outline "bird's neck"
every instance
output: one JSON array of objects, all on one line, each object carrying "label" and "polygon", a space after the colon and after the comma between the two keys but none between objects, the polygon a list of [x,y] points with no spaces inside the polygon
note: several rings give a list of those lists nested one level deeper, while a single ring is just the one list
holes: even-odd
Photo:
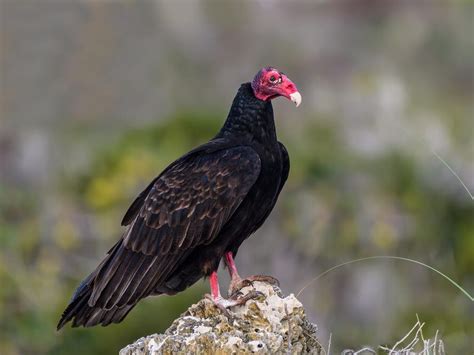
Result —
[{"label": "bird's neck", "polygon": [[270,142],[276,142],[276,133],[272,105],[270,101],[263,101],[255,97],[252,89],[250,83],[246,83],[241,85],[234,99],[227,118],[217,137],[223,137],[230,136],[234,138],[260,142],[264,144]]}]

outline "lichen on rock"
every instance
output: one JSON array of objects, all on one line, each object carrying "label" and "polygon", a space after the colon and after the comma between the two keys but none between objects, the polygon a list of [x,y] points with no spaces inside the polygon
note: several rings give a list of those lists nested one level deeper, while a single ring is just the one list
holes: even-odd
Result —
[{"label": "lichen on rock", "polygon": [[285,298],[278,287],[261,282],[254,282],[252,286],[245,287],[241,291],[244,295],[253,290],[260,291],[264,295],[257,299],[248,301],[245,306],[236,306],[229,309],[231,316],[230,318],[214,305],[212,301],[205,298],[190,307],[187,311],[174,321],[164,334],[155,334],[141,338],[134,343],[122,349],[119,355],[168,354],[249,354],[253,353],[292,354],[306,353],[321,354],[321,348],[316,336],[317,327],[308,321],[302,305],[292,293]]}]

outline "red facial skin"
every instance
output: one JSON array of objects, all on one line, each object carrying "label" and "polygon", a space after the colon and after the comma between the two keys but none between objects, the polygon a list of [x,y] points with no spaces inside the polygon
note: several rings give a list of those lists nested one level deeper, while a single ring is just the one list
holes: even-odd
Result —
[{"label": "red facial skin", "polygon": [[298,91],[295,85],[285,74],[274,68],[270,67],[266,67],[259,71],[251,83],[255,96],[259,99],[265,101],[281,96],[291,100],[290,95]]}]

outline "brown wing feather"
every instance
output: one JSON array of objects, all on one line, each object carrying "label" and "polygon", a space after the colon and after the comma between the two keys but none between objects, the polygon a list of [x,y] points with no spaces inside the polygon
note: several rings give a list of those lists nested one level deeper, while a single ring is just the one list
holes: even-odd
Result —
[{"label": "brown wing feather", "polygon": [[[260,160],[257,153],[250,147],[241,146],[204,154],[190,155],[166,169],[134,202],[124,218],[124,224],[128,224],[127,230],[118,245],[110,251],[106,259],[93,274],[95,274],[88,283],[92,289],[86,306],[102,311],[82,311],[85,316],[82,320],[75,319],[74,325],[91,325],[111,321],[110,313],[103,312],[104,309],[114,312],[134,304],[151,293],[169,278],[173,271],[196,246],[210,243],[216,237],[223,226],[240,204],[260,174]],[[66,315],[71,320],[75,315]],[[93,321],[86,318],[94,315]]]},{"label": "brown wing feather", "polygon": [[197,148],[172,164],[145,189],[131,205],[122,222],[127,228],[123,237],[109,251],[106,257],[97,268],[80,285],[59,321],[58,329],[72,320],[73,327],[84,326],[104,325],[121,322],[139,300],[161,289],[166,290],[165,282],[196,246],[210,243],[219,233],[221,229],[242,201],[260,174],[260,157],[249,147],[226,148],[228,143],[217,139]]}]

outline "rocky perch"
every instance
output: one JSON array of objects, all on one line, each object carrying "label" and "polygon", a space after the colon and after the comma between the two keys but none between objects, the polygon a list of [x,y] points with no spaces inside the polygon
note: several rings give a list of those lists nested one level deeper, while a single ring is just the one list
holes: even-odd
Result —
[{"label": "rocky perch", "polygon": [[321,348],[316,336],[317,327],[308,321],[302,305],[292,293],[285,298],[278,287],[260,282],[254,282],[252,286],[245,287],[241,290],[244,295],[251,291],[255,290],[264,294],[260,298],[248,301],[245,306],[230,307],[231,319],[227,316],[209,300],[205,298],[190,307],[187,311],[174,321],[164,334],[155,334],[141,338],[121,350],[119,355],[166,354],[235,354],[268,353],[286,354],[302,353],[321,354]]}]

